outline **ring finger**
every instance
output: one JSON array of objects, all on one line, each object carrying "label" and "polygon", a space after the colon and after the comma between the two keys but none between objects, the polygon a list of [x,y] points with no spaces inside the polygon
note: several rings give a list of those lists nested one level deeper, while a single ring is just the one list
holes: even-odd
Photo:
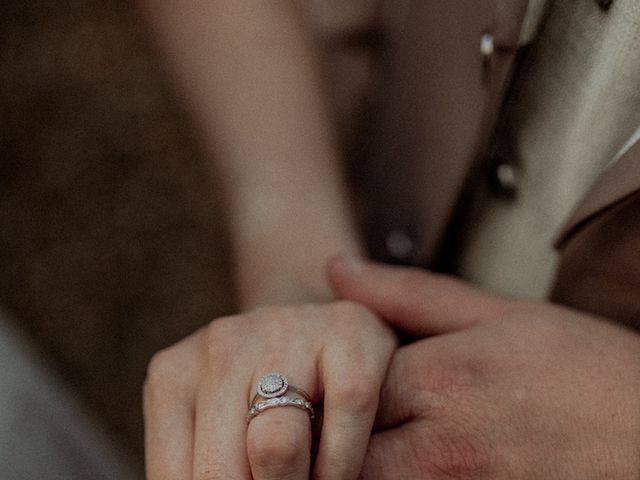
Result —
[{"label": "ring finger", "polygon": [[[256,415],[249,423],[247,433],[247,454],[254,480],[308,480],[310,471],[311,433],[310,412],[304,406],[283,405],[278,403],[276,407],[266,409]],[[291,381],[291,387],[280,393],[273,391],[273,401],[289,398],[304,400],[303,396],[296,392],[296,388],[302,388],[309,396],[309,400],[317,400],[319,395],[316,386],[315,364],[302,365],[298,362],[288,364],[296,366],[287,370],[287,376]],[[259,372],[257,383],[268,372]],[[271,401],[262,395],[258,401]]]}]

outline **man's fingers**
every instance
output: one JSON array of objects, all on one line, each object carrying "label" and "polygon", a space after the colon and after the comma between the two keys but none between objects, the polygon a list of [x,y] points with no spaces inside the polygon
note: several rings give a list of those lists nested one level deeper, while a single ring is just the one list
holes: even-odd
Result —
[{"label": "man's fingers", "polygon": [[421,472],[419,477],[411,476],[411,480],[418,478],[422,480],[433,480],[437,479],[427,471],[427,465],[420,465],[421,457],[416,454],[417,450],[426,448],[422,434],[417,429],[428,428],[428,425],[417,424],[409,425],[375,434],[371,437],[366,454],[363,468],[359,477],[362,480],[409,480],[409,477],[399,475],[399,472]]},{"label": "man's fingers", "polygon": [[452,277],[428,272],[415,268],[387,266],[364,260],[340,256],[331,260],[328,266],[328,277],[333,289],[338,297],[361,303],[375,311],[396,328],[417,336],[423,336],[460,330],[482,321],[495,319],[513,310],[515,301],[482,291]]},{"label": "man's fingers", "polygon": [[[495,467],[496,456],[494,448],[495,444],[488,430],[483,429],[488,426],[486,421],[470,424],[454,414],[431,418],[417,417],[397,427],[374,433],[370,440],[361,476],[361,480],[396,480],[400,479],[441,480],[469,478],[497,478]],[[515,475],[511,475],[503,478],[522,478]]]},{"label": "man's fingers", "polygon": [[454,425],[451,432],[440,423],[423,420],[408,423],[397,428],[374,434],[370,441],[360,479],[365,480],[443,480],[469,478],[497,478],[492,466],[493,458],[483,446],[462,429]]}]

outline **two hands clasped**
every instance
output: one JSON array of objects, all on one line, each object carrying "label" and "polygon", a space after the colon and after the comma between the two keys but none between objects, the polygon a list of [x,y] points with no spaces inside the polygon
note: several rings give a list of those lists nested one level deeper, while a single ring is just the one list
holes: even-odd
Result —
[{"label": "two hands clasped", "polygon": [[[637,333],[597,318],[546,303],[527,302],[495,296],[448,277],[415,270],[337,259],[329,267],[329,279],[340,302],[292,307],[266,307],[216,321],[153,358],[145,388],[145,418],[148,480],[171,479],[215,480],[318,479],[639,479],[640,472],[640,340]],[[262,376],[270,372],[283,372],[294,386],[304,389],[319,412],[312,422],[303,408],[272,408],[257,415],[247,424],[248,405]],[[394,329],[419,339],[399,348]]]}]

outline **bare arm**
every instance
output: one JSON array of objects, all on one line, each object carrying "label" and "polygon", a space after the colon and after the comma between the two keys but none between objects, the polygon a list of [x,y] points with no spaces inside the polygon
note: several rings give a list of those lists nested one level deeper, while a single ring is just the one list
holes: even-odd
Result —
[{"label": "bare arm", "polygon": [[245,307],[263,303],[277,303],[330,298],[330,291],[324,281],[323,268],[328,256],[340,251],[358,253],[359,249],[341,173],[338,148],[312,42],[296,0],[185,0],[179,1],[141,0],[173,70],[202,128],[226,190],[240,299]]}]

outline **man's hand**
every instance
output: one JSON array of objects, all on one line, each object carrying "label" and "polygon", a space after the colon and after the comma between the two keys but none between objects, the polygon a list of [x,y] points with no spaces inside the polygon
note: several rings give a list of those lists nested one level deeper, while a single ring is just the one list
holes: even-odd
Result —
[{"label": "man's hand", "polygon": [[604,320],[548,304],[505,299],[478,290],[451,278],[411,269],[386,267],[338,259],[330,265],[329,276],[337,295],[371,307],[394,326],[422,339],[396,351],[381,398],[381,405],[362,475],[363,479],[625,479],[640,479],[640,336]]}]

